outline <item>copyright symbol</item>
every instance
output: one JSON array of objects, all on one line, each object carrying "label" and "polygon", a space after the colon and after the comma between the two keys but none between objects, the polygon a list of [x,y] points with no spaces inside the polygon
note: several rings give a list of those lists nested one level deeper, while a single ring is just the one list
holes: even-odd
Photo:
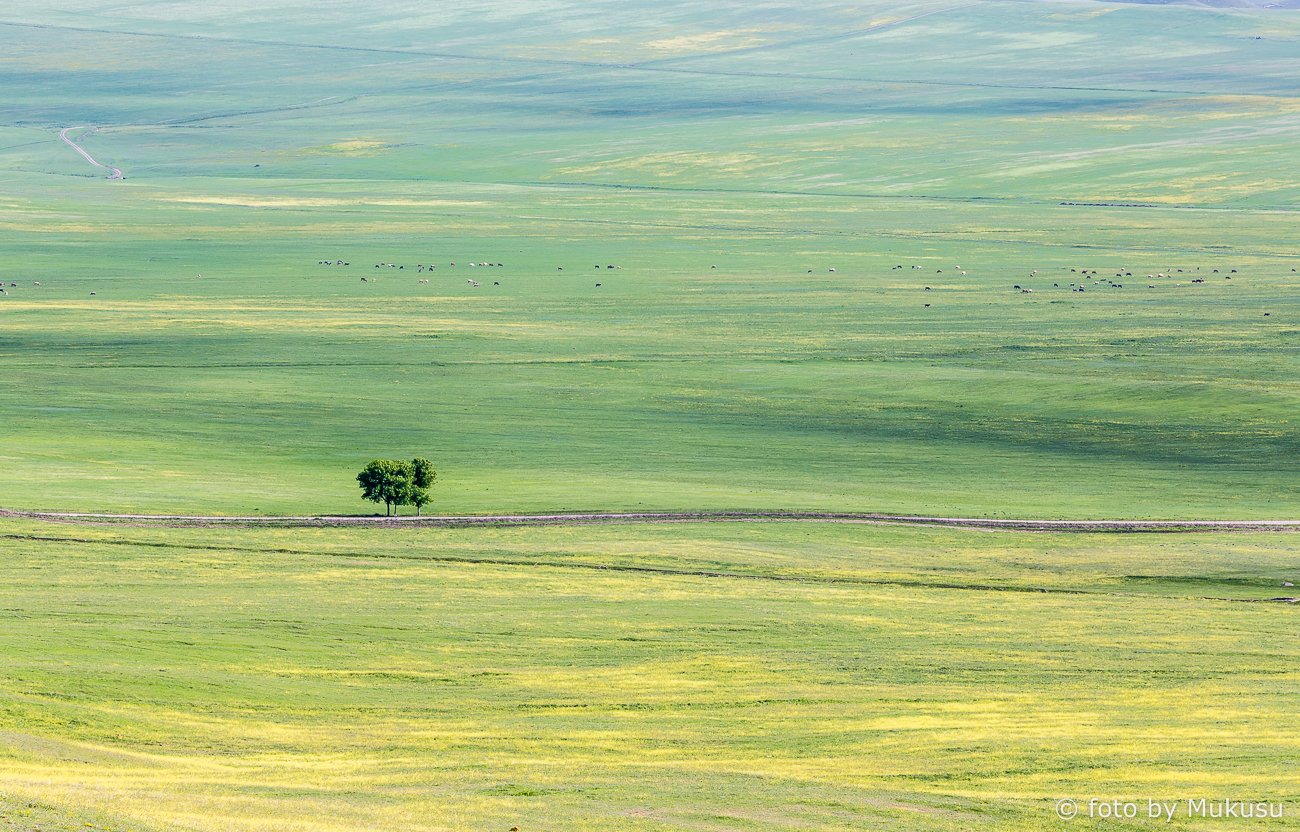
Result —
[{"label": "copyright symbol", "polygon": [[1058,800],[1055,805],[1055,812],[1060,819],[1066,820],[1070,820],[1076,817],[1078,810],[1075,800],[1066,798]]}]

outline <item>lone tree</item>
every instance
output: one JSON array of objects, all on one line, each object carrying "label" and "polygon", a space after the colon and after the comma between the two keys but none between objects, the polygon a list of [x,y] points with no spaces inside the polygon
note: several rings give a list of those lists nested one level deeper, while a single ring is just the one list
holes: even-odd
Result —
[{"label": "lone tree", "polygon": [[418,515],[422,507],[430,501],[429,491],[436,479],[436,474],[429,459],[418,458],[411,461],[380,459],[373,460],[365,466],[356,478],[363,493],[363,499],[385,504],[387,516],[392,516],[400,505],[416,505]]}]

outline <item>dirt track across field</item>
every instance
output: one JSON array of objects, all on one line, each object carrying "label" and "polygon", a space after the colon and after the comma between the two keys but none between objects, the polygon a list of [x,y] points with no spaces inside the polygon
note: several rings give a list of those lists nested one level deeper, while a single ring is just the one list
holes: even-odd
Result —
[{"label": "dirt track across field", "polygon": [[[87,128],[69,127],[61,130],[59,136],[61,140],[73,149],[92,165],[110,172],[106,179],[113,180],[123,180],[124,176],[121,169],[103,164],[98,161],[79,145],[74,142],[68,135],[70,131]],[[88,128],[91,132],[95,128]]]},{"label": "dirt track across field", "polygon": [[1300,532],[1300,520],[1071,520],[968,518],[857,512],[781,511],[622,512],[584,512],[537,514],[442,515],[389,517],[370,515],[256,516],[189,515],[26,511],[0,509],[0,517],[48,521],[134,525],[217,527],[332,527],[431,528],[493,526],[588,525],[644,523],[741,522],[814,522],[886,524],[992,530],[1075,533],[1244,532],[1276,531]]}]

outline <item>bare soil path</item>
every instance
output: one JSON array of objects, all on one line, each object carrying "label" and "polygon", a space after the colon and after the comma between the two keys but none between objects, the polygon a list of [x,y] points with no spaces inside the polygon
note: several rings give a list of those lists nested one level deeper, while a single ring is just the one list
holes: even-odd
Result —
[{"label": "bare soil path", "polygon": [[31,511],[0,509],[0,517],[49,521],[167,526],[370,527],[407,528],[430,527],[583,525],[635,523],[744,522],[826,522],[948,527],[984,530],[1078,533],[1230,532],[1254,532],[1267,531],[1300,532],[1300,520],[1157,520],[1113,519],[1083,520],[974,518],[858,512],[775,511],[584,512],[533,514],[443,515],[385,517],[376,515],[260,516],[147,514]]},{"label": "bare soil path", "polygon": [[89,132],[93,132],[94,128],[68,127],[61,130],[59,135],[60,139],[79,154],[92,165],[109,172],[107,179],[112,180],[123,180],[124,176],[121,169],[100,163],[83,148],[70,138],[69,133],[74,130],[85,129]]}]

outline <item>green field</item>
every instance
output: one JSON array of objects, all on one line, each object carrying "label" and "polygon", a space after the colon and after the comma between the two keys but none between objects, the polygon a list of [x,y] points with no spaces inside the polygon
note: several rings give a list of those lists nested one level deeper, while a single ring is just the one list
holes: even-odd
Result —
[{"label": "green field", "polygon": [[[7,660],[0,693],[0,827],[126,830],[598,830],[1001,830],[1158,828],[1146,822],[1097,826],[1053,820],[1054,799],[1228,798],[1300,800],[1295,718],[1300,669],[1293,608],[1271,602],[1297,574],[1297,535],[1033,535],[794,523],[432,531],[338,530],[230,531],[98,528],[0,522],[0,652]],[[1274,824],[1180,820],[1173,829],[1291,828],[1292,819]]]},{"label": "green field", "polygon": [[[1300,17],[1292,10],[1082,2],[836,3],[274,0],[19,0],[0,23],[0,510],[209,514],[371,513],[352,477],[370,458],[428,456],[439,468],[436,513],[806,510],[1032,518],[1300,519]],[[1300,815],[1300,648],[1294,639],[1300,534],[1046,534],[788,522],[509,528],[216,528],[46,523],[0,516],[0,830],[11,832],[595,831],[1285,829]],[[1286,801],[1283,821],[1057,822],[1056,799]],[[58,137],[68,136],[126,179],[112,182]]]},{"label": "green field", "polygon": [[[1287,12],[1075,4],[867,5],[772,10],[616,3],[597,13],[487,5],[432,14],[414,3],[355,4],[149,3],[126,6],[60,0],[58,9],[0,14],[4,125],[0,141],[0,275],[19,285],[0,298],[0,506],[53,509],[251,513],[364,512],[350,475],[371,457],[429,455],[444,471],[434,507],[444,511],[773,507],[1080,517],[1267,517],[1299,514],[1300,247],[1298,17]],[[56,137],[65,126],[98,127],[82,144],[127,177],[111,183]]]}]

